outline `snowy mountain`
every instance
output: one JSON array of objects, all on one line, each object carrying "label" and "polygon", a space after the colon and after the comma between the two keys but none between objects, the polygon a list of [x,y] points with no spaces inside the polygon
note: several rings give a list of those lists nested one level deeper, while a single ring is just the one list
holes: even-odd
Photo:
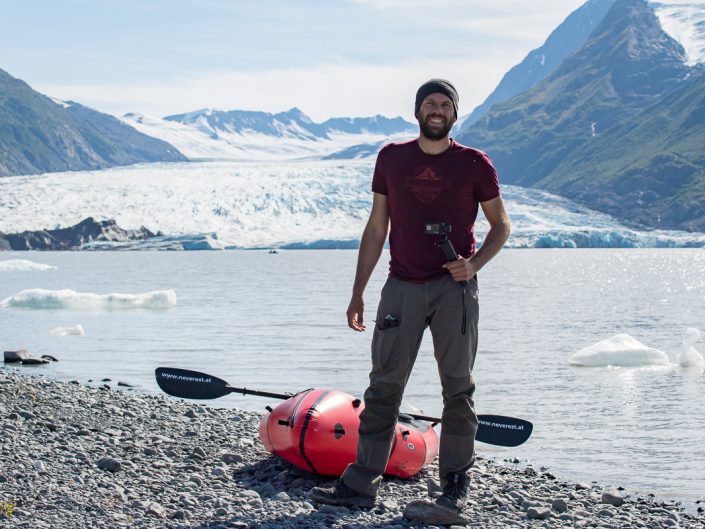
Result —
[{"label": "snowy mountain", "polygon": [[[356,248],[368,217],[371,204],[370,183],[374,161],[315,161],[276,162],[202,162],[144,165],[98,171],[61,173],[0,179],[0,231],[7,233],[72,226],[90,215],[98,220],[113,219],[124,229],[137,229],[143,226],[154,232],[161,231],[167,236],[140,242],[97,245],[106,248],[155,249],[290,248]],[[612,218],[545,192],[505,185],[502,191],[514,226],[509,245],[515,247],[642,247],[705,246],[705,234],[658,231],[640,231],[627,228]],[[486,233],[487,223],[481,219],[478,224],[478,237]]]},{"label": "snowy mountain", "polygon": [[407,139],[416,132],[416,126],[399,118],[392,119],[381,116],[362,118],[332,118],[322,123],[315,123],[299,109],[294,108],[288,111],[275,114],[242,110],[220,111],[207,109],[166,117],[162,119],[136,114],[127,114],[122,118],[129,124],[144,133],[172,143],[191,159],[271,160],[320,157],[335,153],[359,144],[384,142],[392,139]]}]

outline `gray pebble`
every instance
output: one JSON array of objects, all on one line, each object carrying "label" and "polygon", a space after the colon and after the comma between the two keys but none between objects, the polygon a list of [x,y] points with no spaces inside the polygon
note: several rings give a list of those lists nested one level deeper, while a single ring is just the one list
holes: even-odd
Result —
[{"label": "gray pebble", "polygon": [[565,499],[559,498],[558,498],[553,500],[552,505],[552,509],[557,512],[559,513],[563,513],[567,512],[568,508],[568,504]]},{"label": "gray pebble", "polygon": [[172,513],[169,517],[173,520],[186,520],[188,516],[186,511],[184,510],[177,510]]},{"label": "gray pebble", "polygon": [[528,518],[534,520],[544,520],[550,517],[551,513],[550,509],[543,507],[545,508],[530,507],[526,513]]},{"label": "gray pebble", "polygon": [[608,504],[618,507],[622,506],[624,502],[624,497],[617,492],[611,491],[603,491],[601,498],[601,503]]},{"label": "gray pebble", "polygon": [[323,514],[337,514],[337,507],[332,505],[324,504],[318,508],[318,512],[322,513]]},{"label": "gray pebble", "polygon": [[122,468],[122,464],[117,460],[113,458],[109,457],[105,457],[100,459],[97,463],[98,468],[109,471],[113,473],[120,471]]},{"label": "gray pebble", "polygon": [[378,506],[378,511],[382,513],[394,512],[399,510],[399,505],[395,500],[390,498],[391,499],[386,499],[380,502]]},{"label": "gray pebble", "polygon": [[155,502],[150,502],[145,510],[146,515],[154,516],[160,518],[166,518],[166,509],[161,505]]},{"label": "gray pebble", "polygon": [[260,498],[260,494],[257,491],[253,490],[246,490],[242,492],[241,491],[241,495],[247,498]]},{"label": "gray pebble", "polygon": [[222,459],[226,464],[230,465],[242,462],[244,458],[239,454],[235,454],[227,453],[222,455]]},{"label": "gray pebble", "polygon": [[605,508],[600,510],[597,513],[598,516],[605,517],[613,517],[617,514],[615,512],[609,509]]}]

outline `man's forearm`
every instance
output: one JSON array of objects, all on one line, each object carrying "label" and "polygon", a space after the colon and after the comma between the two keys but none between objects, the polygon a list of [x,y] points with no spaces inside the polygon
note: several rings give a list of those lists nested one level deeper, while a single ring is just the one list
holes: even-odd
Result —
[{"label": "man's forearm", "polygon": [[486,265],[502,248],[509,236],[510,232],[510,224],[508,219],[492,226],[488,232],[480,248],[472,258],[472,262],[476,271],[478,271]]},{"label": "man's forearm", "polygon": [[362,295],[382,252],[387,233],[386,230],[375,229],[369,226],[364,230],[361,242],[358,257],[355,279],[353,287],[353,295]]}]

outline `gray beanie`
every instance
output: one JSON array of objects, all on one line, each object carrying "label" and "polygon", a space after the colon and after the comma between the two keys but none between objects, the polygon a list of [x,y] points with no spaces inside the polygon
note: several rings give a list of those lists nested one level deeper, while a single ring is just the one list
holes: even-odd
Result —
[{"label": "gray beanie", "polygon": [[453,104],[455,112],[455,117],[457,120],[458,110],[458,103],[459,99],[458,94],[455,88],[448,80],[435,78],[437,79],[432,79],[423,84],[417,91],[415,105],[415,114],[417,114],[423,101],[429,94],[436,93],[440,93],[445,95],[450,98]]}]

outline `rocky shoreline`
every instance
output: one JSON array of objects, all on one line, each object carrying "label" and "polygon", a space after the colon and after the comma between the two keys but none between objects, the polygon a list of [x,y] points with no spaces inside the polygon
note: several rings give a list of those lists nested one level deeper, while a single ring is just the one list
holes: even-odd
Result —
[{"label": "rocky shoreline", "polygon": [[[0,527],[83,529],[88,528],[340,528],[345,529],[422,527],[403,518],[404,506],[413,500],[426,498],[437,490],[437,466],[433,465],[412,480],[385,479],[375,507],[369,510],[317,505],[308,499],[311,488],[331,481],[299,470],[266,452],[256,436],[261,414],[232,409],[219,409],[171,398],[142,395],[106,385],[97,388],[18,373],[15,369],[0,368]],[[481,458],[472,471],[471,498],[464,513],[470,527],[481,528],[665,528],[703,529],[705,518],[686,513],[678,503],[657,501],[651,497],[625,497],[619,491],[603,490],[595,485],[564,482],[547,473]]]}]

